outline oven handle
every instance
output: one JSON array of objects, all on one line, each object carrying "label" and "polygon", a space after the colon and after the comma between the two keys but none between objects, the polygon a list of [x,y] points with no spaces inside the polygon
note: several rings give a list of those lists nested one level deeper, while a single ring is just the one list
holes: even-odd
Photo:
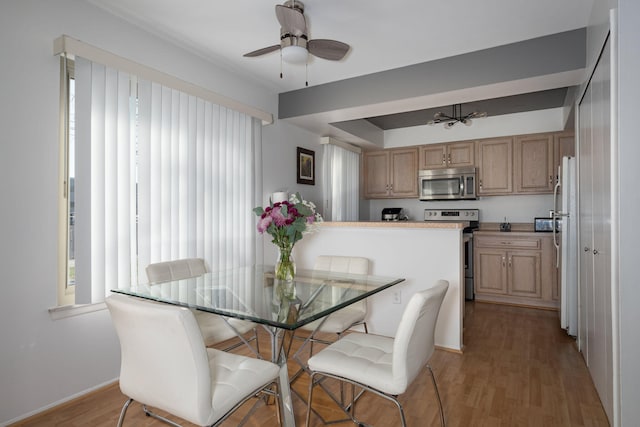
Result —
[{"label": "oven handle", "polygon": [[460,193],[463,197],[466,195],[465,190],[465,178],[463,175],[460,179]]}]

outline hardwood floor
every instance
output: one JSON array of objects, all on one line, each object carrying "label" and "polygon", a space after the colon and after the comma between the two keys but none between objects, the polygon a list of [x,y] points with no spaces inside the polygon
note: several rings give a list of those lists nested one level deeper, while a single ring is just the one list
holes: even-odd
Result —
[{"label": "hardwood floor", "polygon": [[[573,340],[558,328],[557,312],[489,304],[466,302],[464,339],[465,345],[464,355],[436,349],[430,363],[434,370],[443,402],[447,426],[609,426],[608,422],[582,357],[577,351]],[[115,426],[123,403],[126,399],[115,384],[14,425],[23,427],[40,426]],[[423,373],[400,399],[405,408],[409,427],[439,426],[438,412],[432,385],[427,373]],[[397,410],[393,404],[375,396],[364,395],[356,407],[357,414],[364,422],[378,426],[400,425]],[[274,405],[262,405],[246,425],[251,426],[278,426]],[[145,416],[136,402],[128,410],[125,426],[165,426],[166,424]],[[321,393],[314,392],[314,407],[328,419],[336,419],[341,416]],[[306,406],[299,398],[294,397],[297,425],[304,426]],[[294,385],[294,389],[306,397],[309,377],[303,376]],[[236,426],[249,404],[223,425]],[[261,338],[261,349],[269,349],[268,339],[265,333]],[[291,375],[297,368],[295,362],[289,362]],[[312,425],[322,425],[317,417],[312,416]],[[182,423],[178,418],[169,416],[173,420]],[[300,344],[294,341],[294,349]]]}]

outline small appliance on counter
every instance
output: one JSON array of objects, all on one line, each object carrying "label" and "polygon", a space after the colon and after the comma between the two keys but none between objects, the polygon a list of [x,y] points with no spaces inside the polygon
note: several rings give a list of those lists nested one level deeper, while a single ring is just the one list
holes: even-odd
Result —
[{"label": "small appliance on counter", "polygon": [[535,217],[534,222],[534,232],[554,232],[554,222],[555,224],[555,231],[557,232],[561,231],[561,222],[556,218]]},{"label": "small appliance on counter", "polygon": [[404,213],[403,208],[383,208],[381,217],[382,221],[401,221],[409,219]]},{"label": "small appliance on counter", "polygon": [[511,230],[511,223],[506,221],[508,220],[506,218],[505,216],[504,222],[500,223],[500,231],[503,232],[510,232]]}]

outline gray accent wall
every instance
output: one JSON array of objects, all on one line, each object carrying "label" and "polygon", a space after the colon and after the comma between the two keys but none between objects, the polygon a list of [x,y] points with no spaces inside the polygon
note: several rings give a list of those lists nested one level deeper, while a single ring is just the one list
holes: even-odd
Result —
[{"label": "gray accent wall", "polygon": [[560,33],[409,66],[283,93],[279,94],[279,106],[278,117],[284,119],[361,106],[388,102],[451,91],[531,78],[579,70],[585,67],[586,52],[585,43],[587,30],[583,28]]}]

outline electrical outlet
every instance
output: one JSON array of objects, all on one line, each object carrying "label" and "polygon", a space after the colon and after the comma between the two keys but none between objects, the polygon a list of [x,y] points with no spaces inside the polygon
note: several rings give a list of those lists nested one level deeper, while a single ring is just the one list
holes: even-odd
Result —
[{"label": "electrical outlet", "polygon": [[401,291],[398,290],[393,292],[393,304],[401,304]]}]

